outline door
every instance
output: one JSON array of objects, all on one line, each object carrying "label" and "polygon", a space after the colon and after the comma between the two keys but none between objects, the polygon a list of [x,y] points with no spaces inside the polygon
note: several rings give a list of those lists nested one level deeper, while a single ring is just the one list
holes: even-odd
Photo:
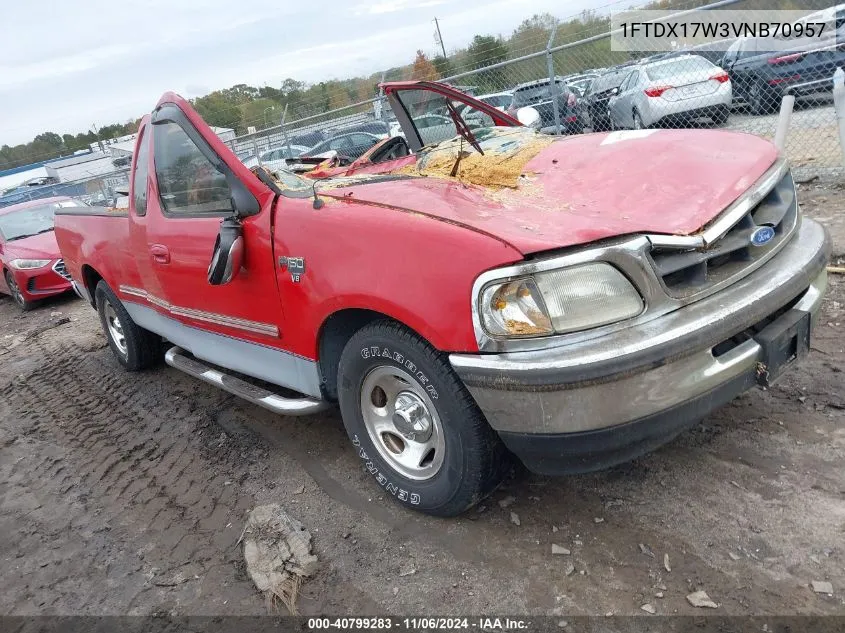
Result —
[{"label": "door", "polygon": [[631,89],[636,82],[638,75],[638,71],[632,71],[620,86],[618,94],[609,100],[608,106],[611,117],[615,126],[628,128],[632,126]]},{"label": "door", "polygon": [[[271,229],[276,197],[273,192],[239,162],[184,101],[173,95],[174,103],[162,103],[152,115],[150,142],[152,159],[145,217],[145,267],[155,279],[145,282],[147,309],[156,311],[154,330],[198,357],[239,372],[314,395],[315,373],[304,375],[295,356],[286,354],[283,312],[277,288]],[[208,269],[222,219],[232,217],[236,210],[240,214],[244,247],[243,266],[229,283],[213,286],[208,283]]]}]

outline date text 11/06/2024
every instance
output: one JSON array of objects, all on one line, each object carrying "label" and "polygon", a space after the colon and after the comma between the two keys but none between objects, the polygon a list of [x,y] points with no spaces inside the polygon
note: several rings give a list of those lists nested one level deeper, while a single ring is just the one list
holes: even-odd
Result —
[{"label": "date text 11/06/2024", "polygon": [[453,617],[447,618],[427,617],[398,618],[394,617],[345,617],[340,618],[309,618],[307,622],[307,628],[311,630],[329,630],[333,629],[346,630],[385,630],[389,629],[420,630],[444,630],[475,629],[486,631],[525,630],[529,628],[530,622],[524,619],[475,617]]}]

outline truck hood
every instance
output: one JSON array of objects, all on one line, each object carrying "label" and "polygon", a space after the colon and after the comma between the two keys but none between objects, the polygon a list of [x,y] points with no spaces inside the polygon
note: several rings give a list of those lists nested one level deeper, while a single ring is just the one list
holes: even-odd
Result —
[{"label": "truck hood", "polygon": [[8,260],[17,259],[57,259],[61,257],[59,248],[56,240],[54,230],[29,237],[19,239],[6,242],[6,257]]},{"label": "truck hood", "polygon": [[[459,146],[458,139],[424,151],[415,165],[406,166],[392,175],[366,176],[334,179],[320,195],[420,214],[476,230],[506,242],[524,254],[577,245],[628,234],[647,233],[686,235],[698,232],[759,179],[778,157],[775,147],[767,141],[749,134],[708,130],[644,130],[582,135],[560,139],[539,136],[526,128],[499,129],[481,142],[485,155],[479,155],[466,145],[458,177],[449,177]],[[510,186],[505,186],[509,175],[503,168],[512,158],[518,164]]]}]

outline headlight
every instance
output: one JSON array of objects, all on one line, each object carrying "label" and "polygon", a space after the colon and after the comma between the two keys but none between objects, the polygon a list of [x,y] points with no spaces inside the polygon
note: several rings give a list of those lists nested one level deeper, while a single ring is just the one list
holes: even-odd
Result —
[{"label": "headlight", "polygon": [[590,263],[557,270],[538,273],[533,276],[487,286],[482,292],[480,310],[482,324],[491,336],[528,337],[564,333],[596,327],[636,316],[643,311],[642,297],[624,275],[611,265],[604,263]]},{"label": "headlight", "polygon": [[35,269],[43,267],[49,264],[51,260],[47,259],[15,259],[10,262],[11,266],[20,270]]},{"label": "headlight", "polygon": [[485,327],[493,336],[532,336],[545,335],[553,333],[552,325],[535,282],[530,277],[510,282],[489,286],[483,291],[481,301],[481,312]]}]

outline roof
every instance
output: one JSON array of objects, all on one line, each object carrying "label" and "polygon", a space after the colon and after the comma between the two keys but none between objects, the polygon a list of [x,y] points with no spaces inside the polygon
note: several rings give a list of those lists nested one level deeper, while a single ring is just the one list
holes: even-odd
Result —
[{"label": "roof", "polygon": [[646,67],[650,67],[669,64],[684,60],[684,59],[693,58],[707,59],[699,55],[691,54],[683,54],[661,59],[648,62],[647,61],[639,65]]},{"label": "roof", "polygon": [[0,215],[33,207],[43,206],[46,204],[61,202],[71,200],[72,198],[65,196],[53,197],[36,199],[0,208]]},{"label": "roof", "polygon": [[51,162],[49,166],[54,169],[60,169],[69,166],[101,159],[109,156],[101,152],[91,152],[89,153],[72,156]]}]

